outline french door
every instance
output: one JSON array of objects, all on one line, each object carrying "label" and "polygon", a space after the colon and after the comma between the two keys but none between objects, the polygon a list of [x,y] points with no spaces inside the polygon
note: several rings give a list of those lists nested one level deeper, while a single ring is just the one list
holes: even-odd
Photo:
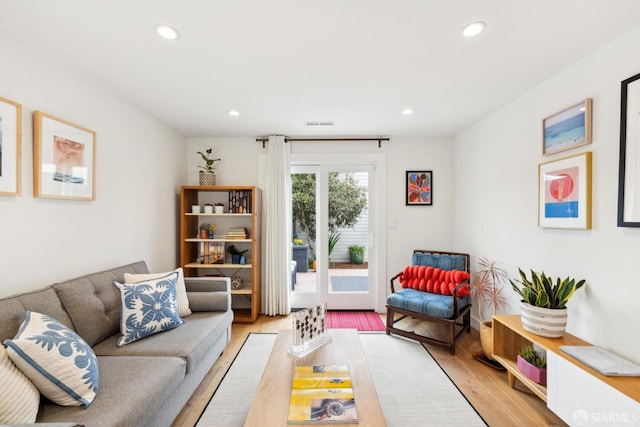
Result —
[{"label": "french door", "polygon": [[374,166],[370,164],[337,163],[330,161],[293,162],[291,169],[294,243],[292,247],[292,258],[296,263],[292,267],[291,307],[307,307],[327,301],[328,309],[375,309],[378,290],[375,285],[377,274],[377,243],[375,225],[379,222],[374,207],[376,202]]}]

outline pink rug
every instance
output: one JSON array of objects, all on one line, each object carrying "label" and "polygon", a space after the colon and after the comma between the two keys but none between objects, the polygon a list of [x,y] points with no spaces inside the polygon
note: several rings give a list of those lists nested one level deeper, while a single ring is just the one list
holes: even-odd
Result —
[{"label": "pink rug", "polygon": [[359,331],[385,331],[385,325],[382,321],[379,314],[371,311],[364,312],[352,311],[328,311],[326,314],[327,328],[352,329],[356,329]]}]

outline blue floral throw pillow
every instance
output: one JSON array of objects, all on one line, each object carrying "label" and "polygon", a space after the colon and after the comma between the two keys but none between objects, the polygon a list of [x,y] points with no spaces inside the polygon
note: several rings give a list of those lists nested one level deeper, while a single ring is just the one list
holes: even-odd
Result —
[{"label": "blue floral throw pillow", "polygon": [[55,403],[65,406],[81,406],[88,407],[94,399],[98,390],[99,378],[97,359],[92,349],[81,337],[61,323],[50,317],[40,313],[27,311],[23,322],[17,334],[13,339],[4,341],[10,358],[17,367],[29,378],[42,394]]},{"label": "blue floral throw pillow", "polygon": [[114,281],[114,285],[120,290],[122,303],[121,312],[121,335],[117,342],[117,346],[122,346],[143,338],[152,334],[175,328],[183,323],[178,311],[176,285],[179,273],[175,271],[166,276],[133,284],[122,284]]}]

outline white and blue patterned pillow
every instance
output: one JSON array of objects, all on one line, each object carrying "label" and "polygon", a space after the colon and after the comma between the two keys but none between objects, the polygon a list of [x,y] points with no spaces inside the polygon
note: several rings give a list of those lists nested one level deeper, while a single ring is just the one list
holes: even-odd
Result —
[{"label": "white and blue patterned pillow", "polygon": [[119,347],[158,332],[169,330],[183,324],[183,320],[180,318],[177,305],[177,296],[176,285],[179,273],[174,271],[166,276],[133,284],[122,284],[117,282],[113,283],[121,292],[121,335],[117,342]]},{"label": "white and blue patterned pillow", "polygon": [[40,313],[27,311],[23,322],[16,336],[11,340],[4,340],[10,358],[13,362],[34,384],[42,394],[55,403],[65,406],[81,406],[88,407],[94,399],[98,390],[99,382],[99,376],[97,359],[92,349],[81,337],[61,323],[50,317]]}]

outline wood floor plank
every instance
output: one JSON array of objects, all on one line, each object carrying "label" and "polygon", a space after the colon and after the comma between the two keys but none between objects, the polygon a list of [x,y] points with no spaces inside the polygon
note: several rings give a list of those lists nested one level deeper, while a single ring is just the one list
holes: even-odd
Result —
[{"label": "wood floor plank", "polygon": [[[448,350],[432,346],[425,347],[487,423],[490,427],[533,426],[567,426],[564,422],[546,407],[546,404],[517,382],[515,389],[509,387],[506,371],[500,372],[474,359],[473,354],[481,350],[478,331],[472,330],[470,334],[464,333],[459,337],[455,356],[450,355]],[[250,332],[274,333],[291,327],[291,320],[286,316],[260,316],[255,324],[234,324],[232,328],[232,339],[222,355],[216,362],[174,422],[172,427],[189,427],[194,426]],[[425,333],[429,329],[422,323],[415,323],[412,327]],[[385,315],[381,313],[381,319],[385,321]],[[434,333],[438,331],[428,331]]]}]

